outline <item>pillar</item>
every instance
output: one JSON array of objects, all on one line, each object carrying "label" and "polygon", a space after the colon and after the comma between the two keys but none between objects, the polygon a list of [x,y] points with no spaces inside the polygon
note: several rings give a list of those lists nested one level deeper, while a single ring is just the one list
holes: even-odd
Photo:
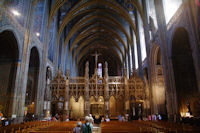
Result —
[{"label": "pillar", "polygon": [[130,106],[129,95],[129,88],[127,75],[126,70],[124,70],[125,74],[124,72],[124,79],[125,91],[125,95],[124,100],[125,108],[124,113],[129,114],[130,110]]},{"label": "pillar", "polygon": [[66,56],[65,50],[66,52],[64,44],[64,36],[62,33],[62,38],[59,45],[61,45],[62,48],[61,53],[61,62],[60,66],[62,71],[65,72],[64,68],[65,70],[65,56],[66,58],[65,54]]},{"label": "pillar", "polygon": [[19,85],[17,91],[15,95],[14,101],[16,104],[15,108],[13,112],[13,114],[16,114],[17,116],[16,122],[19,123],[23,121],[25,106],[24,108],[25,102],[26,88],[27,84],[28,72],[29,64],[30,54],[30,50],[31,40],[30,35],[33,17],[34,6],[36,5],[35,1],[31,1],[29,5],[28,6],[27,14],[28,18],[25,20],[27,20],[25,25],[25,29],[24,40],[22,58],[22,62],[20,67],[21,71],[20,74]]},{"label": "pillar", "polygon": [[148,20],[149,16],[148,17],[147,10],[148,10],[146,4],[147,6],[146,2],[148,1],[144,1],[145,3],[143,5],[144,11],[143,26],[145,38],[146,51],[147,57],[146,56],[147,60],[147,69],[148,75],[143,74],[145,75],[144,76],[145,82],[147,86],[145,89],[147,90],[145,91],[150,91],[148,90],[152,88],[149,88],[150,82],[151,81],[147,79],[150,79],[150,72],[151,74],[150,67],[151,62],[150,49],[150,35],[149,30],[150,32],[149,28],[149,24]]},{"label": "pillar", "polygon": [[68,121],[69,119],[69,81],[70,75],[69,68],[66,73],[66,79],[65,86],[64,97],[64,101],[63,106],[64,104],[63,109],[63,121]]},{"label": "pillar", "polygon": [[[138,56],[138,65],[139,75],[142,75],[142,64],[141,51],[140,40],[138,32],[139,34],[139,30],[138,21],[135,21],[137,29],[137,33],[134,34],[138,34],[134,36],[138,37],[134,39],[136,39],[137,50]],[[137,11],[136,10],[135,16],[135,20],[139,19],[138,18],[137,15]]]},{"label": "pillar", "polygon": [[89,97],[89,63],[87,60],[85,67],[85,103],[84,114],[88,116],[90,112],[90,108]]},{"label": "pillar", "polygon": [[133,36],[133,32],[131,28],[130,26],[130,28],[131,42],[132,43],[130,48],[131,50],[131,54],[132,64],[131,73],[132,71],[132,74],[135,69],[135,63],[134,50],[134,43],[133,38],[134,40]]},{"label": "pillar", "polygon": [[166,33],[167,29],[166,24],[164,11],[163,6],[163,4],[161,0],[154,0],[155,5],[156,15],[158,26],[158,36],[160,39],[160,47],[162,55],[162,59],[163,63],[162,63],[164,75],[166,92],[167,108],[168,118],[172,120],[176,120],[177,114],[177,107],[176,91],[174,77],[173,72],[172,63],[169,59],[169,57],[168,52],[169,54],[167,39],[167,35]]},{"label": "pillar", "polygon": [[108,114],[109,116],[109,93],[108,78],[108,64],[109,63],[105,62],[104,75],[105,85],[104,92],[105,106],[105,114]]}]

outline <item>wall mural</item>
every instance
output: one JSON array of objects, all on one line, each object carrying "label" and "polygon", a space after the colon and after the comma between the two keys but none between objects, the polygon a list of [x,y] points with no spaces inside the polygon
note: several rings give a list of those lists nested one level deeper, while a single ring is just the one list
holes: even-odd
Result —
[{"label": "wall mural", "polygon": [[5,5],[9,8],[10,12],[17,11],[20,15],[16,17],[15,17],[17,21],[21,24],[22,27],[25,26],[26,18],[26,16],[28,12],[27,13],[28,8],[28,4],[27,0],[7,0],[4,2],[4,6]]}]

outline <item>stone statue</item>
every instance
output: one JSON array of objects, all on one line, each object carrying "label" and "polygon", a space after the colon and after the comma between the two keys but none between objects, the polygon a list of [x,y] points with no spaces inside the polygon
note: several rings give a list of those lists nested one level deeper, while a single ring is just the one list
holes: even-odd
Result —
[{"label": "stone statue", "polygon": [[66,75],[66,79],[69,79],[70,74],[70,70],[68,69],[67,68]]},{"label": "stone statue", "polygon": [[104,69],[105,73],[105,77],[108,77],[108,64],[109,63],[105,62],[105,71]]}]

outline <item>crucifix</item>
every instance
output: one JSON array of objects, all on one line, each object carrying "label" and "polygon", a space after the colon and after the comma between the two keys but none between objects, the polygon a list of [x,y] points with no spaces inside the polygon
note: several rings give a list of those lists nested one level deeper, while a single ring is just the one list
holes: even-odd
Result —
[{"label": "crucifix", "polygon": [[97,54],[97,50],[94,55],[93,53],[92,56],[95,56],[95,69],[97,69],[98,57],[99,56],[102,54]]}]

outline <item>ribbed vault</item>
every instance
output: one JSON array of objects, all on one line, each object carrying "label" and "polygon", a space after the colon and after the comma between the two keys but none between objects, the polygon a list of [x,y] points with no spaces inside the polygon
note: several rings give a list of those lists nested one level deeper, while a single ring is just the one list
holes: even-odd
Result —
[{"label": "ribbed vault", "polygon": [[[87,60],[92,52],[94,53],[96,51],[104,57],[102,59],[113,57],[117,64],[121,67],[126,64],[126,60],[129,50],[133,48],[133,37],[131,33],[133,31],[137,43],[138,39],[138,35],[136,26],[133,17],[129,14],[129,10],[125,8],[115,0],[79,0],[70,9],[62,18],[59,23],[57,45],[64,44],[60,42],[60,38],[64,36],[64,43],[65,53],[69,55],[66,56],[68,61],[73,61],[70,63],[75,63],[80,67],[84,65],[82,60]],[[52,21],[57,12],[62,8],[64,8],[65,4],[70,0],[55,0],[54,4],[50,12],[48,27],[50,27]],[[134,10],[138,11],[143,21],[146,21],[144,15],[143,11],[142,6],[138,0],[127,1],[132,4]],[[66,31],[67,26],[69,30],[66,34]]]}]

